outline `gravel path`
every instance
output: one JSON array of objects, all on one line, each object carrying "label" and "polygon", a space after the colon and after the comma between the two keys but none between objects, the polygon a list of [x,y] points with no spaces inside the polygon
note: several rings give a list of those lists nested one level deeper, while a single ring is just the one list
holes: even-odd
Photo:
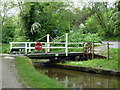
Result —
[{"label": "gravel path", "polygon": [[109,45],[109,48],[120,48],[120,41],[102,41],[103,44],[106,44],[106,45],[98,46],[100,47],[95,47],[95,53],[99,53],[98,54],[101,52],[103,52],[107,50],[107,44],[108,43],[112,45]]},{"label": "gravel path", "polygon": [[22,88],[22,84],[18,82],[18,80],[17,71],[16,71],[14,63],[13,63],[15,59],[12,57],[7,56],[5,57],[0,57],[2,60],[2,88]]},{"label": "gravel path", "polygon": [[120,48],[120,41],[102,41],[102,43],[107,43],[108,42],[109,44],[113,44],[109,46],[111,47],[109,48]]}]

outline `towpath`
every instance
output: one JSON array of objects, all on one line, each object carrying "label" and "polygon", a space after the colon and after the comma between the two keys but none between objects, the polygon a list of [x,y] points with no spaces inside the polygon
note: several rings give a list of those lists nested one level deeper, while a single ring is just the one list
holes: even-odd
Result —
[{"label": "towpath", "polygon": [[110,48],[120,48],[120,41],[102,41],[102,43],[108,43],[113,45],[110,45]]},{"label": "towpath", "polygon": [[2,69],[0,69],[1,70],[0,73],[0,75],[2,70],[2,82],[1,81],[0,79],[0,83],[2,83],[2,89],[3,88],[22,88],[23,85],[18,81],[18,79],[17,72],[15,68],[14,61],[15,60],[14,57],[7,56],[3,57],[0,56],[0,66],[2,66]]}]

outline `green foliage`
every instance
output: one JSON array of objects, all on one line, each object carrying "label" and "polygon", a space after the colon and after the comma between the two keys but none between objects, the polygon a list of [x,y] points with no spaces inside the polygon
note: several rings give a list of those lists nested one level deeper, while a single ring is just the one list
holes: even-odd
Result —
[{"label": "green foliage", "polygon": [[8,12],[16,6],[14,3],[15,2],[10,2],[0,1],[0,10],[1,14],[0,17],[1,23],[2,37],[2,41],[3,43],[7,43],[13,40],[14,35],[15,25],[13,24],[13,20],[12,13]]},{"label": "green foliage", "polygon": [[106,41],[120,41],[120,37],[118,36],[115,37],[113,36],[109,37],[103,39]]},{"label": "green foliage", "polygon": [[[68,35],[69,35],[68,38],[69,38],[69,42],[92,42],[96,43],[101,42],[102,38],[97,35],[99,34],[92,34],[90,33],[82,34],[80,28],[79,30],[70,32]],[[60,41],[65,41],[65,36],[64,38],[57,40]]]},{"label": "green foliage", "polygon": [[92,33],[94,33],[92,34],[96,33],[101,29],[100,26],[97,21],[94,15],[92,15],[92,16],[88,18],[88,21],[87,19],[85,25],[87,32]]},{"label": "green foliage", "polygon": [[2,28],[2,42],[4,43],[8,43],[12,41],[13,41],[14,34],[15,28],[14,24],[11,22],[13,22],[12,17],[6,17],[4,24]]},{"label": "green foliage", "polygon": [[92,5],[92,9],[91,7],[90,12],[93,12],[94,14],[86,20],[85,27],[86,25],[87,32],[94,33],[98,33],[99,35],[100,36],[104,38],[113,37],[118,37],[120,35],[119,32],[120,34],[119,29],[119,21],[118,17],[119,15],[119,11],[116,9],[119,7],[116,7],[120,5],[117,4],[120,2],[115,2],[117,3],[113,6],[117,6],[115,7],[117,8],[110,7],[110,3],[106,2],[96,2],[95,4],[95,1]]},{"label": "green foliage", "polygon": [[[103,38],[112,38],[112,37],[116,38],[120,36],[120,22],[119,18],[120,10],[120,2],[117,2],[113,5],[107,2],[92,2],[88,4],[87,3],[82,6],[84,6],[82,9],[71,6],[72,4],[68,2],[26,2],[19,4],[19,6],[13,2],[8,3],[2,2],[0,8],[1,6],[0,11],[1,11],[3,15],[1,15],[2,19],[2,41],[3,43],[7,43],[13,41],[35,41],[42,37],[43,36],[49,33],[52,37],[60,36],[67,32],[71,34],[70,37],[69,35],[70,39],[69,41],[81,42],[97,42],[101,39],[97,37],[99,36]],[[7,12],[10,10],[15,7],[19,7],[20,8],[20,12],[18,15],[14,16],[15,15],[11,15]],[[58,31],[58,33],[59,34],[55,35],[54,31],[57,27]],[[74,32],[73,35],[69,32],[72,30]]]},{"label": "green foliage", "polygon": [[[73,42],[101,42],[101,38],[97,36],[99,35],[97,34],[91,34],[89,33],[85,34],[81,34],[77,32],[74,34],[72,34],[68,37],[70,37],[70,40],[68,41]],[[78,37],[79,37],[79,38],[78,39]]]},{"label": "green foliage", "polygon": [[32,65],[32,62],[26,57],[16,57],[16,61],[15,64],[18,71],[19,77],[20,75],[20,80],[26,82],[27,85],[33,88],[64,88],[64,86],[60,84],[56,81],[51,79],[42,73],[36,70],[35,69]]},{"label": "green foliage", "polygon": [[[23,10],[21,10],[20,14],[21,20],[21,24],[22,26],[21,31],[24,30],[23,34],[25,35],[27,40],[29,39],[30,41],[34,41],[47,34],[48,32],[51,36],[55,37],[54,30],[56,27],[59,31],[58,35],[60,35],[64,34],[64,33],[69,31],[70,27],[72,24],[73,20],[75,20],[75,14],[70,10],[66,8],[70,5],[64,2],[26,2],[23,6]],[[35,24],[36,23],[38,24]]]},{"label": "green foliage", "polygon": [[114,27],[114,33],[113,31],[114,35],[115,36],[120,37],[120,18],[119,20],[120,12],[120,1],[117,2],[116,0],[115,7],[116,7],[113,11],[113,15],[111,16],[111,20],[112,20],[115,22],[113,23]]},{"label": "green foliage", "polygon": [[1,49],[2,52],[0,53],[4,54],[5,52],[5,54],[9,53],[10,47],[9,49],[9,44],[2,43],[1,45],[2,49],[1,47],[2,51]]}]

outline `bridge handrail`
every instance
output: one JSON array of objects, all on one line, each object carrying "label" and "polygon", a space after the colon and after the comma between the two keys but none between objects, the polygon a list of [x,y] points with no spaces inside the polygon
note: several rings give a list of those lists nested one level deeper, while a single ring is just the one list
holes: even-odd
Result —
[{"label": "bridge handrail", "polygon": [[[31,49],[35,49],[35,47],[31,46],[31,44],[35,44],[39,42],[10,42],[10,51],[11,51],[11,49],[25,49],[25,52],[27,54],[27,50],[29,50],[29,52],[31,52]],[[79,47],[79,46],[78,47],[77,46],[76,47],[73,47],[71,46],[71,47],[70,46],[67,46],[67,47],[66,46],[61,47],[61,46],[50,46],[48,47],[48,46],[46,46],[47,44],[65,44],[66,45],[66,42],[40,42],[41,43],[46,45],[43,45],[43,47],[42,47],[43,49],[47,49],[48,50],[48,49],[65,49],[66,50],[66,47],[67,49],[76,48],[80,49],[81,48],[81,49],[85,47]],[[109,59],[109,45],[113,45],[113,44],[109,44],[109,43],[93,43],[93,45],[107,45],[107,48],[108,48],[108,59]],[[83,42],[69,42],[67,44],[70,45],[70,44],[85,44]],[[13,44],[25,44],[24,47],[21,46],[13,46]],[[92,46],[92,50],[93,52],[92,53],[94,53],[94,51],[96,51],[96,49],[94,48],[94,46]],[[65,51],[67,53],[68,51]],[[92,54],[92,55],[94,55]],[[45,50],[46,51],[46,50]],[[46,52],[47,53],[47,52]],[[67,55],[66,55],[67,56]],[[94,56],[93,57],[94,57]]]},{"label": "bridge handrail", "polygon": [[[24,43],[32,44],[39,43],[37,42],[10,42],[8,43],[15,44],[26,44]],[[49,42],[49,44],[66,44],[66,42]],[[68,42],[68,44],[83,44],[85,42]],[[107,43],[94,43],[94,45],[107,45]],[[39,42],[43,44],[46,43],[48,42],[46,42]],[[108,45],[112,45],[114,44],[110,44]]]},{"label": "bridge handrail", "polygon": [[[35,47],[32,47],[31,44],[35,44],[39,42],[10,42],[10,49],[15,48],[20,49],[24,48],[23,49],[29,49],[29,51],[32,51],[30,49],[35,49]],[[46,44],[66,44],[66,42],[41,42],[39,43]],[[63,48],[67,48],[65,47],[55,47],[57,46],[51,47],[53,46],[49,47],[51,46],[47,47],[45,46],[44,48],[44,46],[41,48],[45,49],[45,48],[49,49],[53,49],[58,48],[58,49]],[[85,44],[82,42],[68,42],[68,45],[73,44]],[[19,47],[14,47],[13,44],[25,44],[25,47],[17,46]],[[70,46],[67,47],[68,49],[73,48],[84,48],[82,47],[68,47]],[[103,45],[102,43],[94,43],[94,45]],[[104,44],[104,46],[105,45],[107,44]],[[28,45],[30,46],[27,46]],[[27,51],[28,50],[26,50],[26,51]]]},{"label": "bridge handrail", "polygon": [[[15,44],[19,44],[32,43],[39,43],[37,42],[10,42],[10,43]],[[66,44],[66,42],[49,42],[50,44],[54,43],[52,44]],[[68,44],[82,44],[84,43],[78,42],[68,42]],[[42,43],[48,43],[46,42],[39,42]]]},{"label": "bridge handrail", "polygon": [[[84,50],[84,42],[69,42],[68,39],[68,33],[66,33],[66,34],[60,37],[56,37],[58,38],[56,40],[64,36],[65,36],[65,41],[63,42],[55,42],[55,41],[54,39],[51,43],[50,40],[50,35],[48,34],[41,38],[43,38],[47,36],[47,41],[45,42],[40,42],[41,44],[46,45],[41,48],[46,49],[45,52],[46,50],[46,53],[50,51],[50,49],[55,49],[53,48],[59,49],[64,48],[65,50],[66,56],[68,56],[68,49],[73,48],[83,48]],[[30,53],[31,51],[31,49],[35,49],[35,47],[31,47],[31,44],[34,44],[39,43],[35,41],[36,42],[10,42],[10,51],[12,48],[22,49],[26,49],[25,50],[26,55],[27,53],[28,48]],[[111,44],[106,43],[108,44],[104,43],[92,43],[92,50],[93,52],[91,53],[94,53],[94,45],[108,45],[108,49],[109,49],[109,45]],[[61,47],[50,46],[50,44],[65,44],[65,46]],[[83,47],[78,47],[77,45],[74,47],[70,47],[69,45],[71,44],[83,44]],[[13,45],[14,44],[24,44],[23,48],[22,46],[21,48],[21,45],[20,45],[17,47],[14,46],[13,48]],[[40,37],[39,41],[41,39]]]}]

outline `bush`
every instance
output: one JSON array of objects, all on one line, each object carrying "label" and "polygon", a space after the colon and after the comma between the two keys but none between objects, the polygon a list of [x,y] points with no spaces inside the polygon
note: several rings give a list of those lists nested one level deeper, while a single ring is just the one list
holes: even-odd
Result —
[{"label": "bush", "polygon": [[[70,32],[68,35],[69,42],[91,42],[98,43],[102,41],[102,38],[97,35],[99,34],[94,34],[88,33],[84,34],[80,33],[79,29],[78,31]],[[62,38],[57,41],[65,41],[65,37]]]},{"label": "bush", "polygon": [[1,49],[2,52],[0,53],[9,53],[10,48],[9,45],[10,44],[2,43],[2,51]]}]

